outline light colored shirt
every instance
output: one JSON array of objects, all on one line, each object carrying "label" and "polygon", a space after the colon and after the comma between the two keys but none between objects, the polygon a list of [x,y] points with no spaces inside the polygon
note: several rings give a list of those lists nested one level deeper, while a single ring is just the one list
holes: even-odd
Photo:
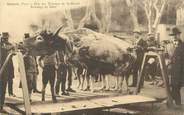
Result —
[{"label": "light colored shirt", "polygon": [[54,53],[53,54],[44,56],[43,59],[44,65],[56,65],[57,63],[57,53],[56,52]]}]

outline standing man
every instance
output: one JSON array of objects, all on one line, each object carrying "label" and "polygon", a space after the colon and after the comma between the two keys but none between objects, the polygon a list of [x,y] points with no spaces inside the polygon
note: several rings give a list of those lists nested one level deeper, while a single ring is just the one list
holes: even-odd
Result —
[{"label": "standing man", "polygon": [[71,92],[77,92],[71,88],[72,84],[72,79],[73,81],[72,77],[73,73],[73,66],[72,68],[73,65],[71,63],[71,57],[72,59],[71,54],[67,54],[66,57],[67,58],[66,61],[67,68],[68,76],[68,85],[67,83],[68,86],[66,90],[66,91]]},{"label": "standing man", "polygon": [[27,51],[24,56],[24,62],[25,66],[26,76],[28,86],[28,90],[30,99],[31,102],[31,96],[33,88],[33,80],[35,76],[37,73],[37,64],[36,64],[34,56],[31,55],[29,51]]},{"label": "standing man", "polygon": [[[10,59],[2,75],[1,77],[0,75],[0,86],[1,84],[0,89],[0,112],[4,111],[3,110],[3,107],[5,99],[5,97],[7,82],[9,85],[8,84],[9,89],[8,87],[9,90],[8,91],[10,96],[14,96],[13,91],[13,85],[14,71],[13,62],[11,58]],[[1,53],[0,62],[0,68],[2,67],[7,57],[14,49],[13,45],[9,42],[9,33],[7,32],[6,32],[2,33],[2,35],[0,45],[0,55]]]},{"label": "standing man", "polygon": [[[50,85],[51,90],[50,88],[51,91],[53,104],[54,103],[56,103],[57,102],[54,88],[55,83],[56,71],[58,63],[57,60],[57,52],[54,52],[53,54],[42,56],[39,58],[39,64],[42,69],[43,69],[42,76],[42,84],[43,82],[42,91],[42,101],[45,101],[45,90],[48,83],[49,81]],[[42,62],[43,59],[43,64]]]},{"label": "standing man", "polygon": [[59,92],[61,86],[61,93],[62,91],[61,95],[64,95],[69,96],[69,94],[66,90],[66,84],[67,72],[67,68],[66,59],[64,54],[64,50],[63,52],[58,52],[59,56],[58,60],[59,58],[59,64],[57,72],[57,77],[55,89],[57,95],[59,95]]},{"label": "standing man", "polygon": [[141,34],[140,30],[135,30],[134,33],[134,37],[136,42],[134,43],[136,52],[137,60],[136,58],[135,65],[133,71],[133,82],[131,86],[132,87],[136,87],[138,78],[139,71],[140,71],[144,55],[145,51],[146,53],[147,46],[147,42],[141,37],[142,33]]},{"label": "standing man", "polygon": [[180,30],[177,28],[175,27],[172,29],[172,33],[169,35],[173,37],[173,38],[176,43],[176,44],[173,56],[171,58],[171,91],[174,102],[175,102],[176,106],[181,106],[181,98],[180,89],[181,89],[184,78],[184,44],[180,38],[180,34],[181,34]]},{"label": "standing man", "polygon": [[[36,56],[32,56],[33,58],[32,62],[33,60],[35,67],[35,73],[33,75],[33,79],[32,83],[33,93],[41,93],[37,88],[37,78],[39,73],[37,61]],[[30,37],[30,34],[29,33],[25,33],[24,35],[24,39],[26,39]]]},{"label": "standing man", "polygon": [[[70,52],[69,49],[65,49],[65,50],[58,52],[58,54],[59,58],[58,58],[60,63],[59,64],[58,70],[57,73],[57,79],[56,86],[55,91],[56,89],[56,94],[59,94],[60,85],[61,83],[61,89],[62,95],[67,95],[68,97],[69,93],[67,92],[77,92],[71,88],[72,84],[72,70],[71,57],[72,59],[71,51]],[[72,43],[67,37],[66,41],[67,39],[67,46],[70,47],[70,51],[71,49],[72,51],[73,45],[72,47]],[[66,87],[66,80],[68,80],[68,86],[66,90]],[[65,39],[65,36],[64,37]]]}]

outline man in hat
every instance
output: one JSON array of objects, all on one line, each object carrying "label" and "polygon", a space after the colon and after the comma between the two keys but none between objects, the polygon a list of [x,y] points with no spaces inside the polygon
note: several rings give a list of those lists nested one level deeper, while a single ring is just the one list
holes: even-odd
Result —
[{"label": "man in hat", "polygon": [[[42,92],[38,90],[37,87],[37,77],[39,73],[37,60],[36,57],[37,56],[32,56],[33,59],[31,60],[35,60],[33,62],[35,63],[32,65],[35,65],[33,69],[34,70],[36,71],[31,73],[33,74],[33,79],[32,81],[33,85],[32,83],[33,93],[40,93]],[[24,35],[24,39],[30,38],[30,34],[29,33],[25,33]]]},{"label": "man in hat", "polygon": [[147,43],[141,36],[142,34],[140,30],[135,30],[134,32],[135,44],[134,42],[136,52],[137,58],[135,62],[135,65],[133,71],[133,82],[131,86],[131,87],[135,87],[137,84],[138,77],[138,73],[140,70],[143,59],[144,54],[146,51],[147,47]]},{"label": "man in hat", "polygon": [[181,39],[180,36],[181,32],[180,31],[177,27],[175,27],[172,29],[172,33],[169,35],[172,36],[175,42],[177,42],[173,55],[171,58],[171,91],[173,99],[176,105],[176,106],[180,106],[181,104],[181,97],[180,90],[182,86],[182,83],[184,79],[184,52],[183,54],[184,50],[184,44]]},{"label": "man in hat", "polygon": [[[13,93],[13,87],[12,89],[13,85],[14,71],[13,63],[12,59],[10,59],[4,71],[3,72],[2,76],[0,76],[0,86],[1,84],[0,89],[1,93],[0,98],[0,112],[3,111],[3,107],[5,98],[6,88],[7,82],[8,84],[8,92],[10,96],[16,96]],[[6,32],[2,33],[2,35],[0,44],[1,48],[0,46],[0,53],[1,55],[0,60],[1,58],[0,63],[0,68],[2,67],[7,57],[14,49],[13,45],[10,43],[9,42],[9,33],[7,32]]]}]

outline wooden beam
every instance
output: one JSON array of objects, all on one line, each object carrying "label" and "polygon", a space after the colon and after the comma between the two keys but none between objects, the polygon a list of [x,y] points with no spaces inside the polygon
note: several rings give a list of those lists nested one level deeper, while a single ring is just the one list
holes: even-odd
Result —
[{"label": "wooden beam", "polygon": [[26,114],[30,115],[31,113],[31,108],[29,95],[28,90],[27,82],[25,68],[23,57],[22,53],[20,52],[17,53],[18,58],[18,62],[19,66],[20,74],[21,81],[23,94],[24,101],[24,105]]},{"label": "wooden beam", "polygon": [[146,60],[149,56],[156,56],[158,58],[160,67],[161,68],[161,72],[165,86],[165,88],[167,95],[167,103],[169,107],[172,106],[173,106],[173,100],[172,98],[170,89],[169,84],[169,80],[167,72],[166,64],[165,63],[165,59],[163,55],[164,54],[160,54],[152,52],[151,53],[147,52],[149,53],[145,53],[142,64],[139,76],[138,75],[138,80],[136,89],[134,93],[137,94],[140,92],[141,87],[141,83],[143,76],[144,78],[143,73]]},{"label": "wooden beam", "polygon": [[159,58],[159,61],[162,75],[165,86],[166,92],[168,97],[167,98],[167,103],[169,107],[173,106],[173,99],[172,98],[170,89],[169,84],[169,80],[167,72],[167,70],[164,58],[162,54],[160,54],[158,58]]},{"label": "wooden beam", "polygon": [[141,81],[143,77],[143,73],[144,67],[146,61],[147,53],[146,53],[143,58],[142,64],[141,67],[140,72],[138,76],[137,86],[135,91],[134,94],[138,94],[140,92],[141,86]]}]

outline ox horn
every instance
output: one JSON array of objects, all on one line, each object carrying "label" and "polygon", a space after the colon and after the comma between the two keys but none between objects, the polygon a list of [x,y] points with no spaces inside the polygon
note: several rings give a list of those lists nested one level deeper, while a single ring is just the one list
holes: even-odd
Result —
[{"label": "ox horn", "polygon": [[58,35],[58,34],[60,31],[65,25],[64,23],[62,26],[58,28],[56,32],[53,34],[54,36]]}]

